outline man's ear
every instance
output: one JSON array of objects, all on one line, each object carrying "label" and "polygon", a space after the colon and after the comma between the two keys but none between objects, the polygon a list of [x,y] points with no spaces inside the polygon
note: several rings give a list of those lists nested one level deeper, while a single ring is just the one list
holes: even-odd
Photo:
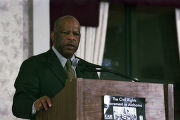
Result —
[{"label": "man's ear", "polygon": [[51,32],[51,38],[53,45],[54,43],[54,32]]}]

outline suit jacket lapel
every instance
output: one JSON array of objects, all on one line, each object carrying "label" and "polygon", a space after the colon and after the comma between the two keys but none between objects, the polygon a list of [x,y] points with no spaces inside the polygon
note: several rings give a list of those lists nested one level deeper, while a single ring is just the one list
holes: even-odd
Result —
[{"label": "suit jacket lapel", "polygon": [[[77,64],[76,70],[77,78],[84,78],[84,76],[83,69],[85,68],[79,67]],[[80,60],[82,59],[76,56],[74,57],[78,58]]]},{"label": "suit jacket lapel", "polygon": [[59,80],[60,80],[64,85],[67,78],[65,71],[60,62],[55,54],[51,48],[47,53],[47,62],[49,63],[49,67],[58,79]]},{"label": "suit jacket lapel", "polygon": [[83,66],[77,66],[76,68],[77,78],[88,78],[89,76],[88,77],[89,74],[87,73],[90,73],[85,70],[86,68],[85,69],[87,62],[82,59],[78,57],[75,58],[78,58],[82,63],[83,61]]}]

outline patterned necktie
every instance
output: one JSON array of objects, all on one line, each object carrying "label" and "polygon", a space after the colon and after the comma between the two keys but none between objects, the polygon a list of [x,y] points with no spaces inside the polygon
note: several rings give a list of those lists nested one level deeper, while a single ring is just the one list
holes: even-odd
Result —
[{"label": "patterned necktie", "polygon": [[73,78],[75,78],[71,65],[71,62],[68,58],[66,64],[66,69],[67,75],[69,80],[72,81]]}]

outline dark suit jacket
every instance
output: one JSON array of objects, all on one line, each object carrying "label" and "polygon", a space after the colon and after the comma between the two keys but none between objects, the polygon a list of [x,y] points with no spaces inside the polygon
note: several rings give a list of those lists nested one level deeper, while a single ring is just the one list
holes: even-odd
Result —
[{"label": "dark suit jacket", "polygon": [[[42,54],[35,56],[32,57],[24,61],[21,66],[19,73],[15,82],[15,86],[16,90],[13,100],[13,104],[12,109],[14,115],[18,117],[23,118],[31,119],[32,105],[34,101],[42,96],[48,96],[51,98],[55,96],[65,85],[65,84],[67,77],[63,67],[62,66],[52,49]],[[78,79],[79,78],[85,78],[98,79],[98,76],[96,72],[85,72],[87,71],[82,72],[77,66],[76,71]],[[90,64],[87,62],[83,61],[83,64]]]}]

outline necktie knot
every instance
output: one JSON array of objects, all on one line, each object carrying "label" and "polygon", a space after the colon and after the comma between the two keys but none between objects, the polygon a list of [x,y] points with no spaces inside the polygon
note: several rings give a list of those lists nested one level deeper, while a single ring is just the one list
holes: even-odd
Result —
[{"label": "necktie knot", "polygon": [[68,58],[66,64],[67,69],[71,69],[71,62]]}]

